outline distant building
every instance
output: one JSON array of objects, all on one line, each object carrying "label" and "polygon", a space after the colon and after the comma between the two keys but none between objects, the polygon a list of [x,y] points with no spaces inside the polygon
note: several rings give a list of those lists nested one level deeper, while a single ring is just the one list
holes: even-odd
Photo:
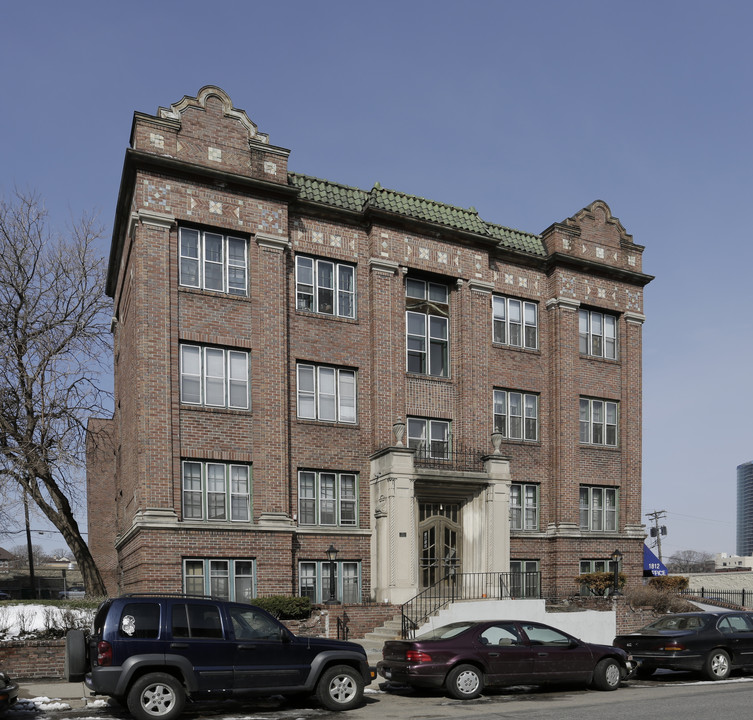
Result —
[{"label": "distant building", "polygon": [[738,556],[753,556],[753,460],[737,466],[737,505],[736,552]]},{"label": "distant building", "polygon": [[604,202],[596,201],[536,235],[484,221],[478,213],[380,187],[363,190],[287,171],[289,150],[274,145],[220,88],[207,87],[155,114],[135,113],[116,210],[107,287],[113,306],[115,417],[90,422],[88,481],[90,545],[110,590],[204,592],[235,599],[289,592],[325,602],[332,592],[345,601],[405,602],[447,574],[509,574],[514,595],[568,595],[577,590],[577,574],[610,569],[610,556],[618,548],[624,573],[638,583],[642,573],[641,469],[643,288],[652,278],[642,272],[642,250]]},{"label": "distant building", "polygon": [[15,557],[13,555],[3,548],[0,548],[0,572],[8,572],[10,569],[11,563]]},{"label": "distant building", "polygon": [[724,571],[746,569],[753,569],[753,556],[748,556],[730,555],[726,553],[717,553],[715,556],[715,571]]}]

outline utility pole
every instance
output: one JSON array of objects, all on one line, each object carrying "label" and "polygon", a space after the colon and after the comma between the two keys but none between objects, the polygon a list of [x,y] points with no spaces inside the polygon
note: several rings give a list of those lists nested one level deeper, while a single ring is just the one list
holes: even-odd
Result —
[{"label": "utility pole", "polygon": [[23,501],[24,507],[25,523],[27,546],[28,559],[30,578],[31,587],[34,599],[37,595],[35,577],[33,551],[31,537],[29,518],[28,496],[26,490],[24,490]]},{"label": "utility pole", "polygon": [[665,510],[646,513],[646,517],[653,519],[654,526],[650,528],[650,536],[656,538],[655,543],[657,550],[658,560],[663,563],[661,548],[661,536],[667,534],[667,529],[665,525],[659,525],[659,520],[664,518],[667,515]]}]

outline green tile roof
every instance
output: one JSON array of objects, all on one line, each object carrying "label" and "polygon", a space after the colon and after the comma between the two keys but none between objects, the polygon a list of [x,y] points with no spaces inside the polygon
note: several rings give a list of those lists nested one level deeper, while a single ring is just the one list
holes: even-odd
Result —
[{"label": "green tile roof", "polygon": [[300,199],[354,212],[363,212],[370,208],[481,236],[497,242],[504,247],[542,257],[546,255],[540,236],[522,232],[483,221],[474,208],[466,209],[383,188],[377,182],[370,192],[295,173],[289,173],[289,183],[298,189]]}]

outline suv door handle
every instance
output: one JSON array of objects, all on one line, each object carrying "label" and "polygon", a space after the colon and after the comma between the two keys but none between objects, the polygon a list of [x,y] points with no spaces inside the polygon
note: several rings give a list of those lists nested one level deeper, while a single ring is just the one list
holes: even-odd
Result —
[{"label": "suv door handle", "polygon": [[237,649],[248,650],[253,650],[257,648],[258,647],[254,644],[239,644]]},{"label": "suv door handle", "polygon": [[184,649],[189,647],[189,643],[171,643],[170,647],[174,649]]}]

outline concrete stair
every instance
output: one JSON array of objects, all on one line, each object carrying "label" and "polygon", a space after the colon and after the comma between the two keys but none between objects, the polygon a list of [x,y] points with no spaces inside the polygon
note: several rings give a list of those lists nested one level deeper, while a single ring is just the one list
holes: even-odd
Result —
[{"label": "concrete stair", "polygon": [[402,615],[396,615],[381,626],[366,634],[363,638],[353,639],[353,641],[363,646],[366,650],[368,656],[377,656],[381,660],[381,653],[384,643],[389,640],[400,639],[402,627]]}]

